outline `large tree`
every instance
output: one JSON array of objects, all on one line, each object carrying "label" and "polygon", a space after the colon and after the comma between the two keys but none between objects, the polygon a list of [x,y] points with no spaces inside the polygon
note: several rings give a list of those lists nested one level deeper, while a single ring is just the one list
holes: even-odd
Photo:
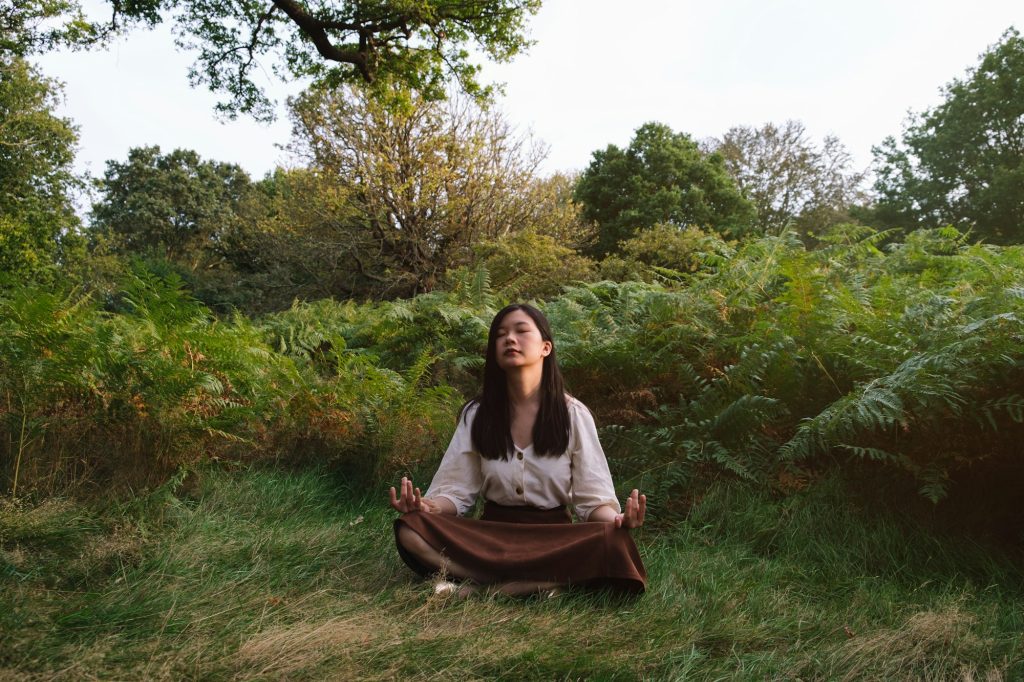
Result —
[{"label": "large tree", "polygon": [[810,139],[803,124],[790,119],[781,125],[769,123],[761,127],[737,126],[728,130],[721,139],[711,139],[706,146],[719,154],[743,195],[752,202],[757,212],[755,226],[758,231],[776,233],[789,226],[803,233],[818,231],[834,223],[849,219],[848,208],[864,199],[861,188],[865,173],[852,170],[852,157],[836,136],[826,136],[820,146]]},{"label": "large tree", "polygon": [[[0,33],[0,42],[10,35],[12,44],[32,42],[40,48],[61,42],[89,46],[136,25],[153,26],[165,20],[173,21],[179,47],[199,52],[189,74],[192,84],[203,84],[224,97],[217,109],[231,116],[244,112],[262,120],[272,118],[274,109],[258,82],[270,71],[283,80],[308,79],[327,85],[356,82],[372,84],[378,93],[394,94],[391,85],[399,84],[431,99],[444,99],[449,81],[455,80],[469,94],[486,96],[493,88],[478,81],[480,67],[472,53],[500,62],[509,60],[530,45],[525,36],[527,18],[539,9],[541,0],[109,0],[110,18],[89,22],[81,18],[80,0],[19,0],[11,10],[0,10],[0,32],[5,18],[13,29]],[[55,33],[37,25],[42,14],[51,26],[62,16],[66,22]]]},{"label": "large tree", "polygon": [[241,307],[252,313],[286,309],[295,299],[310,300],[330,297],[341,298],[362,297],[372,290],[374,283],[361,274],[353,255],[366,252],[355,243],[358,237],[359,214],[348,189],[332,175],[305,168],[279,169],[253,185],[253,189],[239,207],[238,218],[218,241],[217,246],[230,268],[208,272],[199,295],[214,307]]},{"label": "large tree", "polygon": [[975,236],[998,244],[1024,242],[1024,38],[1012,28],[982,55],[980,63],[961,79],[956,79],[944,88],[944,102],[910,118],[899,142],[890,136],[875,151],[877,170],[877,218],[881,224],[914,228],[952,224],[962,229],[971,229]]},{"label": "large tree", "polygon": [[497,238],[532,225],[537,217],[533,200],[533,174],[545,151],[518,133],[496,112],[483,109],[462,98],[439,104],[414,95],[409,107],[387,108],[354,89],[327,91],[314,88],[292,102],[293,152],[313,169],[347,188],[360,220],[349,230],[349,258],[365,279],[376,283],[371,290],[377,296],[409,295],[435,287],[446,270],[472,259],[471,245],[481,240]]},{"label": "large tree", "polygon": [[0,55],[0,272],[22,279],[42,275],[56,263],[61,240],[69,237],[77,229],[78,221],[73,209],[72,194],[77,183],[72,170],[78,134],[69,120],[53,115],[61,97],[58,83],[43,77],[22,58]]},{"label": "large tree", "polygon": [[108,161],[104,178],[97,183],[101,198],[92,207],[91,228],[96,235],[106,235],[112,240],[115,250],[123,253],[164,259],[180,264],[187,273],[220,261],[219,240],[237,219],[238,207],[250,189],[251,182],[245,171],[235,164],[204,160],[194,151],[178,149],[164,155],[157,146],[130,149],[126,162]]},{"label": "large tree", "polygon": [[598,225],[598,239],[593,253],[602,256],[614,251],[618,243],[634,236],[638,231],[660,223],[674,224],[679,227],[694,226],[713,229],[731,237],[739,236],[750,229],[755,213],[751,203],[743,198],[726,169],[722,157],[715,153],[705,154],[690,136],[672,131],[668,126],[658,123],[647,123],[638,129],[628,148],[623,150],[614,145],[593,153],[593,160],[580,177],[575,192],[575,198],[583,207],[583,217]]}]

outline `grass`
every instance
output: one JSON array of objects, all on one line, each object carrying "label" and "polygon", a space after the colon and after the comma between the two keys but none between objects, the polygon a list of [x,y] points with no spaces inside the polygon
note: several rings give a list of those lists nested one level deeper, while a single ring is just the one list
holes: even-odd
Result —
[{"label": "grass", "polygon": [[209,470],[126,502],[103,506],[50,500],[35,506],[0,507],[0,679],[391,679],[408,675],[423,679],[825,679],[829,680],[898,679],[1014,680],[1024,678],[1024,583],[1020,561],[958,537],[949,537],[883,509],[868,515],[836,484],[825,480],[809,491],[778,501],[730,484],[713,488],[682,523],[670,528],[647,527],[637,537],[650,574],[650,591],[637,600],[573,592],[554,599],[441,601],[400,562],[393,548],[390,511],[381,491],[355,492],[322,471]]}]

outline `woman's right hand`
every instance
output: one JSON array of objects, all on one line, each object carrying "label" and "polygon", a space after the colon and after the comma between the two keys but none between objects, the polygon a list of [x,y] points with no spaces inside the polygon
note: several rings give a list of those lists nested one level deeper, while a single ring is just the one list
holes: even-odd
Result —
[{"label": "woman's right hand", "polygon": [[437,513],[441,511],[437,503],[429,499],[423,498],[419,488],[415,488],[409,478],[403,477],[401,481],[401,491],[400,498],[396,493],[395,487],[390,487],[390,503],[393,508],[403,514],[415,511],[423,511],[429,513]]}]

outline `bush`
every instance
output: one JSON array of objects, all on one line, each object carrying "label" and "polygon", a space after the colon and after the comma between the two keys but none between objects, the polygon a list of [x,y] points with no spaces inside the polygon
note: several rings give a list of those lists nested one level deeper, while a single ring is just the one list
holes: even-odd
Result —
[{"label": "bush", "polygon": [[582,281],[587,281],[593,278],[595,267],[594,262],[556,241],[553,237],[529,231],[524,231],[493,241],[482,243],[474,247],[475,257],[489,273],[491,285],[500,298],[511,301],[536,300],[550,298],[561,292],[564,287]]}]

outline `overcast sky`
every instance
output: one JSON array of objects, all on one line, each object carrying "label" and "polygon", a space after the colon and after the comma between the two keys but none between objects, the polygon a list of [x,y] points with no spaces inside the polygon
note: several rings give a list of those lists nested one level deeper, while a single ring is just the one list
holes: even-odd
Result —
[{"label": "overcast sky", "polygon": [[[686,0],[548,0],[529,24],[534,46],[510,64],[485,67],[486,78],[506,83],[506,94],[498,104],[512,122],[550,145],[543,171],[584,169],[593,151],[611,144],[627,145],[635,129],[647,121],[661,121],[698,139],[722,134],[732,125],[801,120],[816,139],[835,133],[863,167],[871,163],[871,146],[900,131],[908,110],[921,110],[939,103],[941,87],[977,63],[978,56],[1010,26],[1024,28],[1024,4],[1020,0],[928,1],[860,0],[853,2],[786,0],[728,0],[693,2]],[[279,120],[268,126],[244,118],[220,123],[214,114],[215,94],[187,86],[187,71],[194,58],[175,49],[169,27],[150,32],[137,31],[103,52],[47,55],[37,60],[45,74],[65,82],[66,104],[62,112],[80,127],[79,169],[101,175],[107,159],[124,159],[130,147],[157,144],[166,151],[179,147],[195,149],[205,158],[239,163],[257,178],[288,159],[278,146],[288,142],[289,128],[282,100],[302,85],[275,83],[271,94],[281,102]]]}]

